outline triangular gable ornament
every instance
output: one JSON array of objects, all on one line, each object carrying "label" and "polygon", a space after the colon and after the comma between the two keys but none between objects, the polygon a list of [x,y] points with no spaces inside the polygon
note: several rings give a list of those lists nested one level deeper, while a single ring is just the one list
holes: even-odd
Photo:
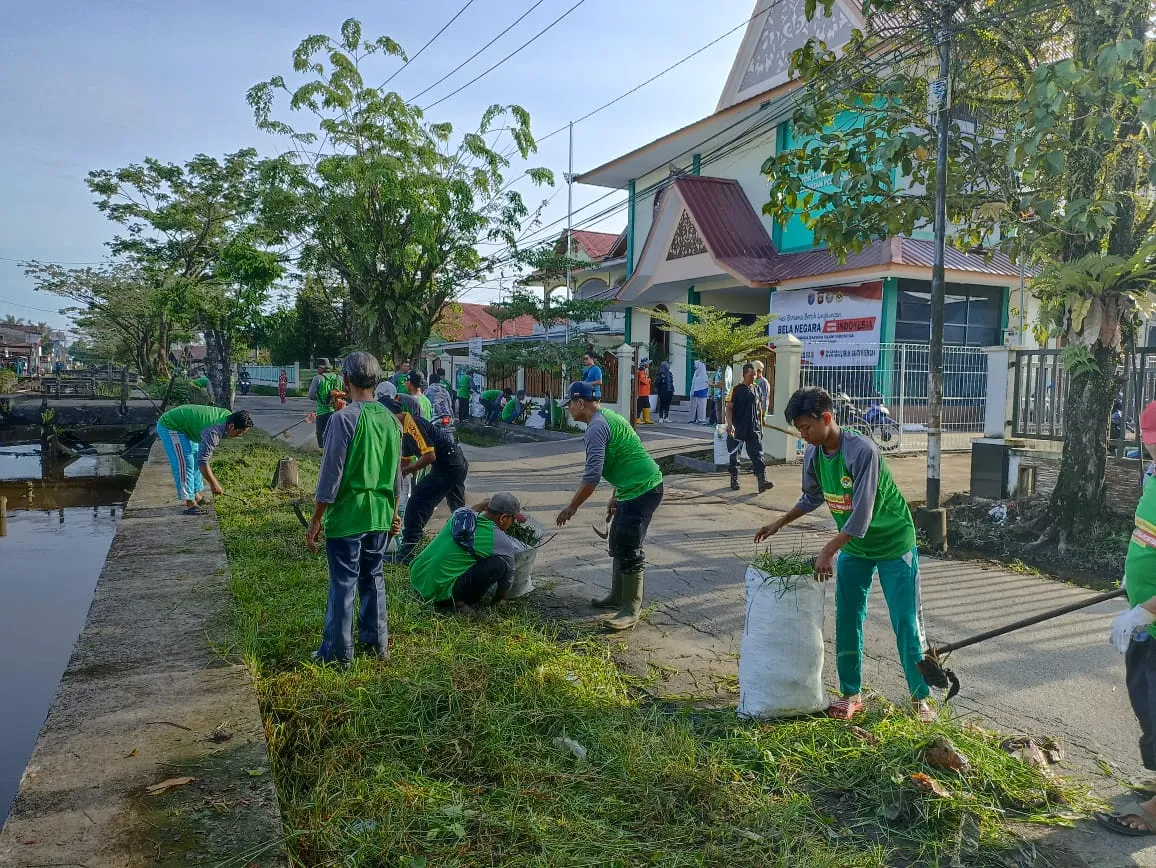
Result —
[{"label": "triangular gable ornament", "polygon": [[678,223],[666,256],[667,261],[685,258],[708,252],[705,243],[693,222],[688,212],[684,209]]},{"label": "triangular gable ornament", "polygon": [[755,11],[738,52],[717,108],[720,111],[775,89],[788,81],[791,55],[812,37],[817,37],[837,53],[850,41],[853,28],[864,29],[865,23],[861,13],[854,5],[843,0],[835,0],[829,18],[820,7],[809,22],[806,16],[806,0],[757,0]]}]

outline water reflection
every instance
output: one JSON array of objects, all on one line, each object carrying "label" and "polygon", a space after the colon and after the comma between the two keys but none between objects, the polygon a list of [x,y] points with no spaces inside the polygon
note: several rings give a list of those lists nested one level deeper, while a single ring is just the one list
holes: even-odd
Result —
[{"label": "water reflection", "polygon": [[95,586],[138,469],[104,449],[67,463],[44,461],[37,446],[10,446],[0,449],[0,496],[8,497],[8,536],[0,538],[0,695],[4,704],[0,720],[0,823],[4,820],[24,769],[88,611]]}]

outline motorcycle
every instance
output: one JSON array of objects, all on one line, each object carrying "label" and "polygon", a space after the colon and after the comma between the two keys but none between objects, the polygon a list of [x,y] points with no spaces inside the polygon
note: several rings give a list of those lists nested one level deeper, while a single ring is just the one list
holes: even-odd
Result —
[{"label": "motorcycle", "polygon": [[238,386],[239,390],[243,396],[249,395],[251,384],[251,379],[248,372],[242,372],[238,380]]},{"label": "motorcycle", "polygon": [[871,398],[871,405],[862,412],[852,398],[840,386],[834,396],[836,419],[840,425],[872,439],[882,452],[895,452],[902,446],[902,429],[898,422],[893,419],[881,395],[877,394]]}]

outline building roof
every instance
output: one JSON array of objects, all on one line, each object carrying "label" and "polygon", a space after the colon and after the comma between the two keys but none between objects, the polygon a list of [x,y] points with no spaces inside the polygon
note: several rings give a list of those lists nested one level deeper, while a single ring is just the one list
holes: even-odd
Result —
[{"label": "building roof", "polygon": [[533,334],[537,324],[531,317],[525,316],[506,322],[499,327],[499,322],[487,309],[486,305],[462,302],[447,305],[440,322],[435,327],[435,332],[446,342],[468,341],[473,338],[494,339],[501,337],[528,336]]},{"label": "building roof", "polygon": [[[596,263],[604,259],[612,252],[623,233],[611,233],[583,230],[572,230],[573,240],[580,250],[586,254],[592,262]],[[563,233],[558,242],[558,247],[564,250],[566,233]]]},{"label": "building roof", "polygon": [[[721,271],[750,287],[773,288],[787,282],[864,269],[886,269],[898,266],[930,268],[933,262],[935,245],[930,239],[894,238],[870,244],[858,253],[849,254],[843,262],[823,248],[784,254],[777,251],[761,220],[736,179],[682,176],[674,180],[660,208],[660,215],[670,208],[684,207],[701,237],[704,248]],[[1002,252],[982,254],[962,251],[949,246],[945,253],[945,267],[949,271],[1010,278],[1019,275],[1018,267]],[[651,276],[640,270],[621,287],[617,297],[622,299],[638,298]],[[656,238],[653,229],[639,258],[640,265],[653,244],[666,245],[668,238]]]}]

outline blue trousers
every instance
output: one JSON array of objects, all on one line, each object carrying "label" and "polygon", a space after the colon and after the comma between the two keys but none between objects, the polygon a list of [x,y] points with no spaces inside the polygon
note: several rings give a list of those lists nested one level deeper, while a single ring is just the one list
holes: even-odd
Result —
[{"label": "blue trousers", "polygon": [[185,434],[157,424],[157,435],[168,457],[179,499],[183,501],[192,501],[203,489],[204,481],[198,465],[199,443],[192,443]]},{"label": "blue trousers", "polygon": [[353,637],[354,593],[360,598],[357,641],[372,646],[382,657],[388,653],[388,622],[383,570],[387,534],[383,532],[371,532],[353,536],[326,539],[326,552],[329,569],[329,590],[322,642],[317,655],[326,662],[347,662],[352,659],[354,650]]},{"label": "blue trousers", "polygon": [[917,666],[924,656],[925,642],[922,625],[919,563],[917,551],[913,549],[899,558],[877,561],[841,552],[838,558],[836,580],[836,641],[837,667],[841,693],[845,696],[857,695],[861,690],[863,647],[863,630],[874,573],[878,572],[895,637],[899,656],[911,695],[918,699],[926,698],[930,691]]}]

